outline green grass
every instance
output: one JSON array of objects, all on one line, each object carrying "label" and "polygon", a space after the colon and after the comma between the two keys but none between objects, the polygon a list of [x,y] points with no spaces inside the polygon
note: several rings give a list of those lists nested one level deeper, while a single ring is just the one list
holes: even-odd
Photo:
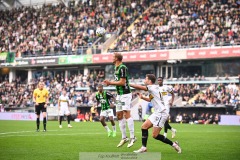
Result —
[{"label": "green grass", "polygon": [[[67,128],[66,122],[63,122],[63,128],[59,130],[57,121],[49,121],[47,125],[48,130],[46,133],[42,132],[35,132],[35,122],[31,121],[0,121],[0,160],[38,160],[42,159],[47,160],[79,160],[79,152],[127,152],[131,153],[135,150],[140,148],[141,144],[141,132],[140,128],[141,124],[140,122],[135,122],[135,130],[138,140],[132,148],[127,148],[127,144],[120,148],[116,147],[120,140],[121,136],[118,125],[117,126],[118,132],[116,138],[108,138],[107,133],[99,122],[92,123],[90,122],[79,122],[81,123],[72,122],[73,128]],[[175,140],[179,141],[182,150],[182,154],[179,154],[168,145],[164,144],[159,141],[155,140],[151,137],[151,129],[149,133],[148,152],[161,152],[162,160],[236,160],[240,159],[240,127],[238,126],[199,125],[177,124],[170,124],[178,130]],[[168,136],[171,140],[171,131],[169,131]]]}]

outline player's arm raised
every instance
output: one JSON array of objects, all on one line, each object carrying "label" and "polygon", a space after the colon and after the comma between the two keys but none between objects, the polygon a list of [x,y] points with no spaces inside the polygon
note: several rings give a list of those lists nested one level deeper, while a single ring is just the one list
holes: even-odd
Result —
[{"label": "player's arm raised", "polygon": [[143,96],[141,93],[137,93],[137,94],[139,97],[139,98],[149,102],[152,100],[148,97]]},{"label": "player's arm raised", "polygon": [[130,86],[136,89],[141,90],[147,91],[149,89],[145,86],[134,84],[130,84]]},{"label": "player's arm raised", "polygon": [[114,81],[104,80],[103,83],[104,83],[108,86],[109,85],[121,86],[125,86],[126,84],[127,70],[126,68],[122,68],[120,69],[121,75],[121,76],[119,80],[118,81]]},{"label": "player's arm raised", "polygon": [[[118,81],[111,81],[105,80],[104,83],[105,83],[108,85],[112,85],[121,86],[125,86],[126,82],[126,78],[120,78],[120,80]],[[108,83],[106,83],[106,82],[107,82]]]}]

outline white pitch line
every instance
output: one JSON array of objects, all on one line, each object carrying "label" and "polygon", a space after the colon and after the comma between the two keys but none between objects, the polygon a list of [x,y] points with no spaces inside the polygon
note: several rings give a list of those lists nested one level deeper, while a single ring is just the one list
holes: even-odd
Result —
[{"label": "white pitch line", "polygon": [[[4,132],[0,133],[0,135],[11,134],[15,134],[24,133],[33,132],[37,132],[35,131],[20,131],[16,132]],[[51,131],[59,131],[57,130],[48,130]]]},{"label": "white pitch line", "polygon": [[46,133],[38,134],[40,132],[35,133],[37,134],[31,135],[6,135],[0,136],[0,138],[11,137],[23,137],[28,136],[26,137],[30,137],[34,136],[32,137],[37,136],[71,136],[84,135],[82,134],[86,135],[90,135],[103,134],[107,134],[105,132],[101,133],[82,133],[68,134],[50,134]]}]

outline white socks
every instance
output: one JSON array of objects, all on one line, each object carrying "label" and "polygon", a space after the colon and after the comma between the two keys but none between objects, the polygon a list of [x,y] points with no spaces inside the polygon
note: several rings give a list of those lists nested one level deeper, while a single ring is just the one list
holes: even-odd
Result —
[{"label": "white socks", "polygon": [[116,131],[116,126],[112,126],[113,131],[117,132]]},{"label": "white socks", "polygon": [[109,130],[110,131],[109,127],[108,126],[104,126],[104,127],[108,133]]},{"label": "white socks", "polygon": [[124,118],[120,120],[119,121],[119,125],[122,135],[122,139],[126,138],[126,130],[125,119]]},{"label": "white socks", "polygon": [[134,134],[134,121],[132,117],[131,117],[127,119],[128,128],[130,133],[130,138],[134,138],[135,137]]}]

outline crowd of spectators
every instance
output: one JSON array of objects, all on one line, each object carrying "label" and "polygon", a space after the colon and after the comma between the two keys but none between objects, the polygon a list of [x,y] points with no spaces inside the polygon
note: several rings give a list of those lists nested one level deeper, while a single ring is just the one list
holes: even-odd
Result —
[{"label": "crowd of spectators", "polygon": [[122,36],[115,45],[113,50],[125,51],[146,50],[150,50],[170,48],[184,48],[187,46],[195,47],[208,46],[216,46],[240,44],[240,14],[239,10],[240,4],[240,0],[215,0],[211,1],[205,0],[176,0],[172,1],[164,0],[160,0],[154,2],[152,7],[145,13],[141,17],[138,22],[135,23],[132,29]]},{"label": "crowd of spectators", "polygon": [[205,85],[201,87],[197,84],[185,84],[187,85],[181,84],[176,84],[173,88],[175,93],[181,97],[184,105],[198,105],[196,104],[205,105],[219,105],[217,104],[236,106],[240,103],[240,90],[239,86],[234,83],[230,83],[227,85],[221,84],[210,84],[209,86]]},{"label": "crowd of spectators", "polygon": [[195,113],[193,113],[190,115],[186,113],[178,113],[178,115],[176,117],[175,122],[180,123],[198,124],[218,124],[219,121],[220,123],[220,115],[218,113],[214,114],[206,113],[202,113],[199,115],[198,115]]},{"label": "crowd of spectators", "polygon": [[[8,79],[3,80],[0,84],[0,104],[6,107],[25,107],[32,106],[32,93],[36,86],[39,80],[44,81],[48,90],[50,94],[50,102],[52,106],[56,106],[60,93],[63,88],[67,90],[70,98],[70,105],[75,107],[84,106],[90,106],[96,103],[95,96],[95,92],[97,91],[97,87],[98,83],[102,83],[105,76],[99,73],[98,75],[96,71],[94,71],[89,74],[85,75],[81,74],[77,75],[73,75],[65,79],[62,74],[58,74],[54,77],[46,76],[39,79],[33,79],[27,84],[22,82],[20,78],[18,78],[11,83],[8,82]],[[201,86],[195,83],[196,84],[178,84],[172,85],[174,93],[180,97],[181,97],[183,105],[219,105],[217,104],[236,106],[240,103],[240,91],[239,86],[233,83],[229,83],[228,85],[220,84],[206,84]],[[133,93],[134,99],[137,95],[136,92]],[[112,95],[117,93],[112,89]]]},{"label": "crowd of spectators", "polygon": [[16,57],[44,55],[48,53],[57,54],[67,53],[82,54],[84,49],[93,44],[97,39],[95,31],[97,27],[101,26],[105,28],[107,33],[111,33],[115,32],[120,33],[130,25],[136,18],[142,14],[144,10],[148,7],[149,3],[145,3],[145,0],[116,1],[106,0],[84,1],[79,1],[79,2],[76,6],[70,7],[65,6],[63,3],[39,6],[14,8],[10,10],[0,11],[0,52],[16,52]]},{"label": "crowd of spectators", "polygon": [[[97,87],[98,83],[102,83],[105,77],[99,74],[95,71],[93,71],[86,75],[80,74],[76,75],[72,75],[66,79],[64,77],[62,74],[58,74],[54,77],[41,77],[38,79],[34,79],[27,83],[22,82],[20,78],[18,78],[11,83],[8,82],[8,79],[0,80],[0,111],[4,113],[4,107],[7,111],[11,111],[11,109],[31,107],[33,106],[32,97],[33,90],[35,89],[39,81],[45,81],[45,86],[49,91],[49,95],[50,107],[57,107],[57,103],[62,89],[66,89],[68,91],[68,95],[70,99],[70,106],[79,108],[75,116],[76,120],[81,121],[99,121],[99,112],[92,109],[96,104],[95,94],[97,91]],[[183,104],[191,106],[195,106],[200,105],[200,106],[209,105],[213,106],[218,105],[227,105],[236,107],[240,105],[240,89],[238,85],[231,83],[226,85],[222,84],[206,84],[202,86],[198,84],[178,84],[172,85],[176,98],[178,97],[182,98]],[[218,114],[209,114],[209,113],[198,115],[195,114],[189,115],[185,113],[182,114],[180,113],[171,121],[180,123],[201,124],[217,124],[220,120]],[[137,98],[137,91],[133,91],[133,99]],[[116,96],[116,92],[114,88],[113,90],[110,90],[111,93]],[[89,109],[85,110],[87,106]],[[94,115],[91,113],[95,113]]]},{"label": "crowd of spectators", "polygon": [[[97,85],[103,81],[105,77],[95,71],[94,71],[86,75],[81,74],[77,75],[73,75],[65,79],[62,74],[58,74],[54,77],[47,76],[45,77],[41,77],[38,79],[33,79],[27,84],[21,81],[20,77],[10,83],[8,82],[8,78],[0,82],[0,103],[3,107],[18,108],[31,107],[33,106],[32,97],[33,91],[36,87],[39,81],[45,81],[45,86],[49,92],[49,98],[50,106],[56,107],[62,89],[66,89],[68,93],[70,100],[70,106],[75,107],[87,106],[91,106],[96,104],[95,94],[97,91]],[[115,89],[109,91],[114,95],[116,95]],[[134,91],[133,98],[137,97],[137,95]]]}]

